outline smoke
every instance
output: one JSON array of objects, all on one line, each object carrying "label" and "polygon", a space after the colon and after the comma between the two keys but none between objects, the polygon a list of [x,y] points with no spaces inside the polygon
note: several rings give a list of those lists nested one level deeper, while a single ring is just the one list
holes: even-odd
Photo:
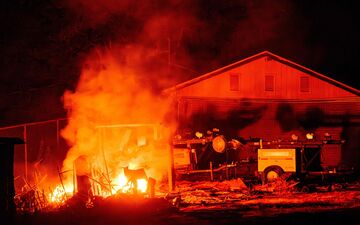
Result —
[{"label": "smoke", "polygon": [[[81,25],[98,30],[113,20],[115,14],[124,20],[135,22],[130,26],[138,29],[125,30],[107,30],[117,34],[104,45],[99,45],[90,52],[83,63],[83,67],[78,84],[74,92],[68,91],[64,93],[64,105],[68,112],[69,124],[62,132],[63,137],[68,141],[71,147],[63,164],[64,170],[71,169],[77,158],[86,156],[93,167],[101,167],[102,171],[110,170],[111,178],[116,180],[116,175],[125,167],[134,168],[145,168],[148,175],[159,179],[166,173],[168,165],[167,152],[167,142],[169,133],[167,129],[160,131],[163,143],[159,145],[155,139],[153,130],[148,127],[131,127],[137,124],[163,124],[172,102],[160,95],[161,90],[178,80],[179,74],[169,69],[176,56],[172,51],[180,49],[177,45],[183,33],[188,31],[187,24],[197,22],[190,16],[186,16],[182,13],[163,11],[161,5],[151,5],[141,4],[140,9],[132,2],[100,1],[93,1],[90,5],[82,1],[73,1],[70,6],[81,5],[79,13],[89,18],[89,22]],[[119,123],[120,127],[110,128],[101,128],[102,125],[115,125]],[[176,61],[189,62],[188,57],[178,57]],[[172,127],[171,121],[167,121],[166,127]],[[154,7],[158,9],[148,11],[149,7]],[[147,144],[142,146],[141,141]],[[130,33],[132,38],[127,38]],[[131,124],[127,128],[126,124]]]},{"label": "smoke", "polygon": [[[154,93],[149,83],[143,83],[141,71],[137,69],[137,60],[141,60],[144,50],[130,46],[125,48],[103,49],[96,49],[86,60],[75,92],[67,91],[64,95],[64,104],[68,112],[69,123],[62,133],[63,137],[68,141],[71,147],[63,164],[65,170],[72,169],[74,160],[85,155],[94,166],[102,167],[107,159],[107,166],[114,174],[124,166],[148,168],[153,177],[159,178],[166,172],[168,160],[166,146],[162,149],[156,149],[155,144],[154,132],[153,127],[132,127],[132,124],[162,124],[172,102],[167,99]],[[99,126],[115,125],[113,124],[131,124],[127,127],[101,129]],[[163,141],[167,142],[166,131],[163,135]],[[148,143],[147,147],[142,147],[141,141]]]},{"label": "smoke", "polygon": [[[65,6],[71,10],[81,22],[72,24],[76,29],[68,29],[69,33],[88,29],[103,35],[82,63],[83,67],[75,92],[67,91],[64,95],[64,106],[68,110],[69,124],[61,134],[72,146],[64,162],[64,169],[71,169],[74,161],[85,154],[94,164],[104,164],[105,160],[111,171],[115,173],[122,167],[147,168],[150,175],[157,178],[166,171],[167,154],[157,148],[151,137],[149,130],[123,128],[107,129],[100,132],[99,125],[148,123],[153,124],[162,123],[171,108],[171,100],[165,99],[159,94],[161,90],[181,81],[187,80],[201,71],[221,64],[236,52],[251,48],[259,42],[263,42],[275,38],[277,32],[283,24],[284,18],[279,16],[274,20],[269,19],[283,11],[281,3],[273,5],[268,1],[258,3],[251,1],[234,1],[223,3],[216,1],[160,1],[68,0]],[[148,140],[149,147],[144,148],[137,145],[140,139]],[[263,11],[264,7],[273,9],[270,14]],[[99,149],[106,151],[106,157],[102,157]]]},{"label": "smoke", "polygon": [[[277,53],[283,51],[285,56],[290,52],[297,51],[302,52],[303,38],[301,23],[297,18],[294,9],[294,3],[285,0],[275,1],[266,0],[258,1],[245,0],[233,1],[202,0],[140,1],[95,0],[90,2],[85,0],[68,0],[66,6],[77,15],[83,28],[100,29],[100,27],[109,27],[108,32],[115,34],[110,38],[113,43],[134,44],[151,48],[159,55],[151,60],[153,62],[162,63],[162,68],[166,64],[170,66],[173,79],[171,85],[177,82],[186,80],[200,74],[217,68],[255,53],[266,50],[273,50]],[[170,83],[163,83],[164,88],[168,87]],[[113,23],[117,21],[114,26],[106,26]],[[299,43],[294,45],[294,41]]]}]

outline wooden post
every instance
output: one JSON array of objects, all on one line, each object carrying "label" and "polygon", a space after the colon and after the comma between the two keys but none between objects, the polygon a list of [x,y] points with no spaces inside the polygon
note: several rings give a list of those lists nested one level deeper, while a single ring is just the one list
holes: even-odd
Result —
[{"label": "wooden post", "polygon": [[8,138],[4,137],[4,138],[0,137],[0,218],[4,221],[8,220],[12,220],[14,215],[16,214],[16,207],[14,201],[15,192],[14,181],[14,144],[24,144],[23,140],[19,138]]},{"label": "wooden post", "polygon": [[150,177],[148,180],[148,192],[149,198],[151,198],[155,197],[155,187],[156,181],[155,179]]},{"label": "wooden post", "polygon": [[27,125],[24,125],[23,139],[25,143],[24,146],[24,153],[25,169],[25,179],[28,180],[28,154],[27,150],[28,152],[27,146],[28,148],[27,141]]},{"label": "wooden post", "polygon": [[104,164],[106,175],[107,181],[109,186],[110,194],[111,196],[112,194],[112,187],[111,180],[108,168],[107,163],[104,147],[103,143],[104,139],[104,129],[102,128],[100,128],[100,141],[99,139],[100,144],[100,148],[102,153]]},{"label": "wooden post", "polygon": [[168,176],[168,180],[169,192],[174,191],[175,187],[175,180],[173,174],[174,176],[174,164],[173,151],[173,147],[172,143],[170,143],[169,154]]},{"label": "wooden post", "polygon": [[76,169],[76,171],[77,195],[82,198],[85,199],[92,195],[91,183],[89,178],[90,176],[89,166],[88,159],[86,156],[82,155],[78,157],[77,157],[75,161],[74,162]]},{"label": "wooden post", "polygon": [[75,162],[73,162],[73,171],[72,169],[73,173],[73,178],[72,176],[73,182],[73,197],[76,193],[76,188],[77,190],[76,185],[77,185],[76,180],[76,171]]},{"label": "wooden post", "polygon": [[226,162],[225,167],[226,165],[225,170],[226,180],[230,179],[229,178],[229,175],[228,166]]},{"label": "wooden post", "polygon": [[63,182],[61,175],[61,172],[59,167],[57,164],[57,170],[60,182],[61,182],[62,187],[64,191],[65,194],[66,192],[66,190],[64,185]]},{"label": "wooden post", "polygon": [[212,182],[214,180],[213,173],[213,168],[212,161],[210,161],[210,178]]},{"label": "wooden post", "polygon": [[60,141],[60,135],[59,128],[60,130],[59,124],[59,120],[56,120],[56,150],[58,154],[60,149],[59,147]]}]

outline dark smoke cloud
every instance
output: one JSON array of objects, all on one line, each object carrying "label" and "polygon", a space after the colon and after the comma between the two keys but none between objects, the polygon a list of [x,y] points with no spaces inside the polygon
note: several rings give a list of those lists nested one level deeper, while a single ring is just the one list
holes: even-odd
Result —
[{"label": "dark smoke cloud", "polygon": [[[255,53],[267,49],[267,44],[276,39],[287,28],[292,12],[292,4],[287,1],[217,1],[213,0],[181,1],[177,0],[167,1],[136,1],[96,0],[92,1],[82,0],[66,0],[66,6],[83,21],[81,25],[83,30],[86,27],[97,30],[113,22],[114,18],[126,21],[128,27],[120,26],[111,26],[107,31],[114,34],[107,41],[120,46],[130,46],[138,50],[135,46],[140,46],[142,61],[140,66],[138,59],[136,66],[142,68],[147,75],[145,79],[156,80],[160,88],[164,88],[177,82],[185,80],[204,72],[249,55],[249,51]],[[75,21],[73,26],[79,26]],[[164,75],[159,79],[159,74]]]},{"label": "dark smoke cloud", "polygon": [[[19,118],[25,118],[30,107],[23,104],[22,96],[29,98],[38,105],[45,105],[49,103],[33,98],[31,93],[48,85],[57,87],[57,99],[65,89],[74,89],[84,61],[91,52],[98,48],[113,49],[121,56],[122,48],[136,51],[130,58],[136,56],[142,59],[133,61],[133,66],[140,67],[143,71],[142,82],[156,84],[154,89],[158,90],[244,58],[265,50],[269,50],[314,70],[358,88],[360,84],[353,82],[353,75],[360,72],[356,62],[359,57],[359,19],[355,2],[324,1],[252,0],[172,0],[168,1],[142,0],[137,1],[125,0],[14,0],[0,2],[0,24],[3,32],[0,38],[2,52],[0,85],[1,103],[3,114],[2,120],[11,123]],[[3,101],[7,98],[20,103],[12,105]],[[43,118],[42,113],[33,111],[39,121]],[[63,113],[60,108],[54,115]],[[10,108],[17,108],[15,114]]]},{"label": "dark smoke cloud", "polygon": [[[89,1],[76,0],[67,2],[66,6],[82,21],[80,25],[75,21],[68,29],[69,36],[74,35],[70,32],[84,29],[101,30],[112,34],[108,39],[104,38],[104,42],[103,46],[114,49],[115,54],[122,52],[125,56],[128,65],[142,69],[144,74],[144,82],[156,84],[154,89],[161,89],[175,83],[181,75],[190,74],[194,73],[193,69],[192,61],[182,44],[183,38],[189,34],[193,34],[201,22],[194,16],[193,9],[194,4],[190,1],[122,1],[120,2],[111,0],[103,1]],[[117,21],[115,26],[109,25]],[[130,55],[125,53],[132,50]],[[71,29],[71,27],[79,27],[76,29]],[[107,31],[103,28],[106,27]]]}]

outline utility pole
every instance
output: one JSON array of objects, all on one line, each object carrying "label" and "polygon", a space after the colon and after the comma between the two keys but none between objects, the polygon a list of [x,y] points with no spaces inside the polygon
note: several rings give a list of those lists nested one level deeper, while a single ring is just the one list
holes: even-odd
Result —
[{"label": "utility pole", "polygon": [[171,41],[170,37],[167,38],[168,42],[168,63],[169,69],[170,71],[171,59]]}]

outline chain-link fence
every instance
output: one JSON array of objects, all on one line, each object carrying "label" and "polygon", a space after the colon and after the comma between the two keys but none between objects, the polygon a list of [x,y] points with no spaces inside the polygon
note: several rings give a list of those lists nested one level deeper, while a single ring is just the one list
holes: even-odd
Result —
[{"label": "chain-link fence", "polygon": [[67,124],[66,118],[46,121],[5,127],[0,128],[0,137],[19,137],[25,141],[25,145],[15,145],[14,162],[14,167],[15,189],[17,193],[21,192],[22,188],[26,187],[29,188],[37,186],[42,186],[55,180],[59,181],[59,176],[58,169],[61,169],[62,163],[65,158],[69,147],[64,139],[60,136],[60,132]]}]

